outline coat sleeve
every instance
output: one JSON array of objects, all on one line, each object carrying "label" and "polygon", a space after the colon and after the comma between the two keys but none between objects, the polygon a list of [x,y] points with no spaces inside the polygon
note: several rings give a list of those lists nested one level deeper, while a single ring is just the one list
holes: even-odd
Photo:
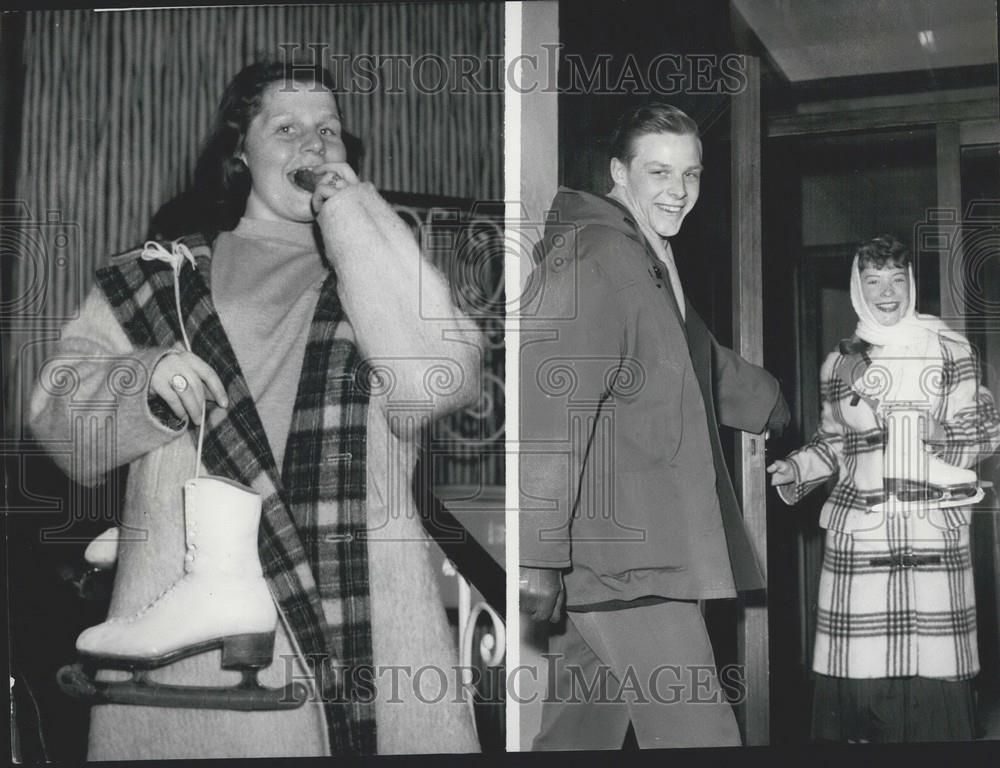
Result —
[{"label": "coat sleeve", "polygon": [[809,443],[784,458],[792,465],[795,476],[795,482],[775,487],[785,504],[792,505],[797,503],[815,488],[840,472],[843,466],[844,426],[837,414],[834,392],[839,383],[834,377],[839,354],[834,352],[825,361],[820,371],[822,408],[819,427]]},{"label": "coat sleeve", "polygon": [[534,567],[567,568],[571,566],[571,522],[587,443],[595,419],[619,372],[626,353],[625,298],[621,289],[616,289],[591,252],[613,246],[613,237],[589,234],[586,238],[568,237],[563,247],[550,250],[529,281],[540,294],[540,300],[522,315],[520,326],[520,506],[520,565]]},{"label": "coat sleeve", "polygon": [[752,433],[761,433],[766,428],[782,430],[790,420],[790,412],[782,394],[777,379],[763,368],[748,362],[737,353],[719,344],[712,336],[712,353],[717,411],[720,424]]},{"label": "coat sleeve", "polygon": [[29,422],[32,433],[47,448],[56,464],[74,480],[85,485],[97,485],[108,471],[131,462],[183,434],[188,422],[156,407],[164,404],[156,397],[150,399],[148,389],[150,375],[160,359],[171,351],[165,348],[133,349],[101,291],[95,287],[88,296],[78,317],[65,326],[51,356],[42,367],[30,400]]},{"label": "coat sleeve", "polygon": [[387,412],[391,430],[400,437],[415,435],[406,415],[426,407],[432,418],[469,404],[479,395],[483,340],[476,324],[453,304],[449,285],[439,270],[424,256],[408,226],[368,182],[346,188],[327,200],[318,216],[326,251],[338,276],[338,291],[356,336],[360,351],[386,386],[386,396],[377,399],[390,410],[395,402],[401,405],[397,416]]},{"label": "coat sleeve", "polygon": [[969,468],[994,452],[1000,443],[1000,419],[992,396],[988,390],[980,384],[980,370],[974,351],[968,343],[952,343],[942,342],[944,361],[944,385],[946,393],[941,414],[933,428],[928,442],[935,453],[950,464]]}]

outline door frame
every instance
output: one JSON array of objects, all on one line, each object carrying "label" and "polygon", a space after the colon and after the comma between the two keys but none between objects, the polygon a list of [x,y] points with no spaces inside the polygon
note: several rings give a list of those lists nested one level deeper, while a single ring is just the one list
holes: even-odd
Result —
[{"label": "door frame", "polygon": [[[759,365],[763,364],[763,305],[760,166],[762,145],[761,127],[760,62],[757,57],[744,56],[746,87],[731,98],[731,168],[733,349],[749,362]],[[737,618],[737,654],[743,672],[745,696],[735,709],[747,746],[768,745],[770,736],[769,643],[766,591],[741,593]],[[740,431],[735,444],[735,484],[746,527],[766,581],[767,575],[767,520],[764,436]]]}]

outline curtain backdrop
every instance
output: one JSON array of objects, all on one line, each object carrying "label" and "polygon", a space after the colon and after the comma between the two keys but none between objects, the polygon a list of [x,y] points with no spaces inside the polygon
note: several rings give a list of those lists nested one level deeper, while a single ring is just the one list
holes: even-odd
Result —
[{"label": "curtain backdrop", "polygon": [[[345,92],[339,98],[346,129],[365,145],[360,175],[387,191],[497,200],[502,196],[503,81],[483,63],[503,53],[503,6],[489,3],[419,3],[398,5],[225,8],[111,12],[70,11],[28,12],[23,45],[24,101],[16,203],[4,207],[2,233],[6,252],[16,254],[7,353],[17,357],[13,382],[7,381],[9,428],[20,439],[29,388],[60,326],[73,315],[92,284],[93,271],[110,255],[139,244],[154,211],[186,185],[225,83],[243,66],[262,55],[279,56],[279,44],[299,44],[299,54],[311,55],[305,45],[325,45],[318,55],[441,57],[455,73],[462,67],[485,66],[476,76],[483,89],[441,86],[441,67],[430,59],[413,71],[404,66],[395,86],[387,80],[371,93]],[[451,63],[466,56],[466,65]]]}]

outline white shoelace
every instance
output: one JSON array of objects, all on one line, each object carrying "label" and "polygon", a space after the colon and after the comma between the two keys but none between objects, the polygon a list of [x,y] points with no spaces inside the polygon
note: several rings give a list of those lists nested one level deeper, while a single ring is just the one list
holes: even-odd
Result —
[{"label": "white shoelace", "polygon": [[[192,352],[191,344],[186,331],[181,305],[179,276],[185,261],[189,262],[193,270],[197,266],[193,255],[188,247],[179,241],[172,241],[170,252],[156,241],[147,241],[141,254],[141,258],[145,260],[158,260],[163,261],[171,265],[174,277],[174,294],[179,326],[186,351]],[[206,416],[206,400],[203,392],[203,399],[196,454],[194,477],[199,478]]]}]

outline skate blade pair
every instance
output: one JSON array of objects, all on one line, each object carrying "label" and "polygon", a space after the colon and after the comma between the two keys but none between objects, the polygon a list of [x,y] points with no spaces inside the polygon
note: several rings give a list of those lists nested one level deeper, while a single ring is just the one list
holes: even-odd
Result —
[{"label": "skate blade pair", "polygon": [[983,481],[976,484],[939,488],[931,486],[904,483],[890,489],[888,493],[875,496],[869,496],[866,500],[870,512],[903,511],[925,511],[935,509],[944,509],[977,504],[985,498],[985,490],[993,487],[990,481]]},{"label": "skate blade pair", "polygon": [[[119,704],[176,708],[219,709],[243,711],[259,711],[293,709],[302,705],[309,694],[309,688],[302,682],[295,682],[280,688],[270,688],[262,685],[257,677],[258,670],[269,666],[273,657],[274,633],[262,633],[215,638],[149,658],[80,655],[80,662],[62,667],[57,674],[58,685],[66,694],[97,704]],[[217,649],[222,649],[222,669],[241,671],[242,679],[235,687],[172,685],[151,680],[148,673],[183,659]],[[113,682],[96,680],[96,669],[126,670],[133,673],[131,680]]]}]

